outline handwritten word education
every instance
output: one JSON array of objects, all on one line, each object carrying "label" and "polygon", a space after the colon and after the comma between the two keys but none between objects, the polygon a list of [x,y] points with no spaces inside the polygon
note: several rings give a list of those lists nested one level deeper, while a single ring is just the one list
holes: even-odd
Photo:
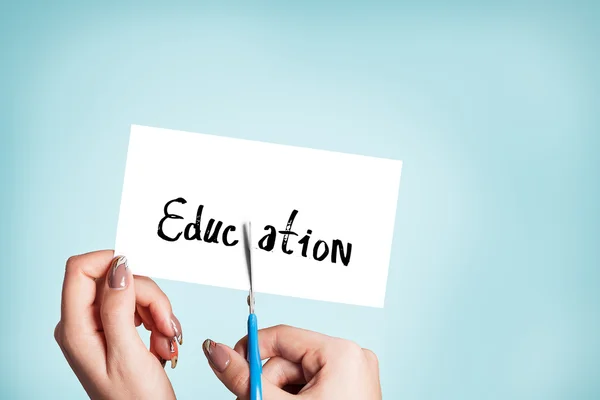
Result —
[{"label": "handwritten word education", "polygon": [[[183,198],[177,198],[167,202],[164,207],[164,215],[159,222],[157,234],[162,239],[169,242],[176,242],[182,237],[189,241],[203,241],[207,243],[221,243],[226,246],[236,246],[240,240],[234,236],[237,229],[235,225],[226,225],[221,221],[210,218],[205,226],[202,225],[202,215],[204,211],[204,205],[198,205],[195,222],[185,224],[173,222],[169,222],[170,235],[165,232],[165,225],[168,220],[184,220],[182,216],[170,212],[169,208],[172,203],[186,204],[188,202]],[[294,253],[293,244],[290,243],[290,237],[300,236],[292,230],[295,218],[298,214],[298,210],[292,210],[285,229],[278,231],[273,225],[267,225],[263,228],[267,233],[258,241],[258,246],[261,250],[272,252],[275,247],[278,234],[282,236],[281,245],[281,251],[289,255]],[[332,263],[337,263],[338,259],[347,267],[350,262],[352,247],[352,243],[344,243],[338,239],[333,239],[330,244],[323,240],[317,240],[312,246],[310,253],[315,260],[322,261],[329,256]],[[302,257],[308,258],[312,229],[307,229],[306,234],[295,243],[301,246],[300,252]]]}]

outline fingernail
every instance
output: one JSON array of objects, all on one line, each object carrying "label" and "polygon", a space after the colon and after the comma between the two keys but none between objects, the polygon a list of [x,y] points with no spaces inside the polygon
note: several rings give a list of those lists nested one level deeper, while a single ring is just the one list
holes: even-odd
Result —
[{"label": "fingernail", "polygon": [[206,339],[203,344],[203,348],[205,355],[214,368],[219,372],[222,372],[226,369],[230,362],[230,358],[228,353],[226,349],[221,345],[209,339]]},{"label": "fingernail", "polygon": [[178,341],[180,346],[183,344],[182,334],[182,330],[181,325],[178,319],[172,314],[171,317],[171,323],[175,334],[174,339]]},{"label": "fingernail", "polygon": [[127,260],[125,256],[118,256],[112,260],[109,272],[108,280],[109,288],[114,289],[121,290],[126,288],[128,284],[128,265]]},{"label": "fingernail", "polygon": [[171,363],[171,367],[172,369],[176,368],[178,360],[178,348],[177,343],[174,339],[170,341]]}]

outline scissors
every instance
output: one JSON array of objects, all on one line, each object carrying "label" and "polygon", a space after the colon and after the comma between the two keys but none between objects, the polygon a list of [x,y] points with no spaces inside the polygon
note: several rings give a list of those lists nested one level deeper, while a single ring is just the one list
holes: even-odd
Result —
[{"label": "scissors", "polygon": [[258,341],[258,327],[257,318],[254,312],[254,308],[255,302],[254,298],[252,272],[252,251],[251,228],[251,222],[247,223],[247,258],[250,286],[248,299],[249,311],[249,315],[247,324],[248,332],[248,338],[247,359],[249,363],[250,375],[250,400],[262,400],[262,383],[261,379],[262,369],[262,365]]}]

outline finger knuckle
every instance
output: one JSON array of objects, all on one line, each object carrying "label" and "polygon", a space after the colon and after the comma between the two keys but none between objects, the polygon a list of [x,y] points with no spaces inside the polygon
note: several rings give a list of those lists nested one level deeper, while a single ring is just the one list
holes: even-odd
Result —
[{"label": "finger knuckle", "polygon": [[354,342],[350,341],[351,340],[342,339],[340,345],[342,348],[345,354],[353,356],[362,355],[362,349],[359,345]]},{"label": "finger knuckle", "polygon": [[74,272],[78,269],[78,267],[80,256],[78,255],[73,255],[68,258],[66,262],[65,268],[66,274],[70,274]]},{"label": "finger knuckle", "polygon": [[61,333],[59,335],[59,343],[62,348],[69,353],[73,354],[77,354],[80,348],[84,348],[86,347],[83,339],[79,333],[75,332],[70,332],[65,329],[61,329]]},{"label": "finger knuckle", "polygon": [[275,326],[272,328],[275,330],[286,330],[290,329],[290,326],[286,324],[279,324]]},{"label": "finger knuckle", "polygon": [[171,329],[173,323],[171,315],[172,313],[172,307],[170,302],[165,293],[159,292],[149,305],[150,315],[154,318],[154,322],[159,326],[164,326],[164,329]]},{"label": "finger knuckle", "polygon": [[171,302],[166,294],[157,286],[156,285],[157,290],[156,295],[156,302],[158,306],[165,310],[172,312],[172,307]]},{"label": "finger knuckle", "polygon": [[62,335],[61,322],[58,322],[54,330],[54,338],[58,345],[62,347]]},{"label": "finger knuckle", "polygon": [[286,324],[279,324],[274,326],[273,326],[264,330],[265,334],[269,333],[271,335],[273,343],[277,342],[279,337],[284,336],[294,331],[296,328]]},{"label": "finger knuckle", "polygon": [[372,350],[368,349],[363,349],[363,352],[368,361],[376,365],[379,365],[379,361],[377,356]]},{"label": "finger knuckle", "polygon": [[306,353],[303,359],[309,360],[313,360],[316,365],[325,365],[327,361],[328,357],[328,350],[327,350],[323,348],[316,348],[314,349],[309,349]]}]

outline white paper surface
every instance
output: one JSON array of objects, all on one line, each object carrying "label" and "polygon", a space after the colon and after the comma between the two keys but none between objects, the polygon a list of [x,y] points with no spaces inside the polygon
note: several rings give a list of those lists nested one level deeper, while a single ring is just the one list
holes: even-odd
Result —
[{"label": "white paper surface", "polygon": [[[243,223],[252,220],[254,291],[258,292],[383,308],[385,295],[402,161],[390,160],[200,134],[132,125],[115,247],[116,254],[126,255],[135,274],[243,290],[249,290],[249,281],[243,239]],[[200,223],[200,239],[185,240],[185,225],[196,223],[197,208],[204,205]],[[159,236],[158,228],[168,201],[185,198],[186,204],[172,202],[167,212],[183,219],[166,218],[162,226],[164,235],[172,239],[181,231],[178,241],[167,241]],[[216,243],[206,243],[204,235],[210,219],[223,222]],[[270,224],[276,231],[275,246],[269,251],[260,248],[259,242],[268,232],[263,228]],[[283,233],[293,210],[297,211],[291,230],[298,235],[288,235],[287,254],[282,249]],[[322,256],[326,243],[330,253],[321,261],[314,260],[313,250],[317,240],[322,240],[316,256]],[[306,257],[302,256],[303,245],[298,243],[307,233],[310,229]],[[230,224],[237,230],[229,229],[226,238],[230,244],[237,239],[237,245],[227,246],[223,243],[223,233]],[[342,262],[340,247],[344,249],[347,265]],[[196,228],[190,227],[188,238],[193,236]],[[348,243],[353,244],[348,259]],[[331,261],[336,248],[336,263]],[[341,245],[333,246],[335,238]]]}]

